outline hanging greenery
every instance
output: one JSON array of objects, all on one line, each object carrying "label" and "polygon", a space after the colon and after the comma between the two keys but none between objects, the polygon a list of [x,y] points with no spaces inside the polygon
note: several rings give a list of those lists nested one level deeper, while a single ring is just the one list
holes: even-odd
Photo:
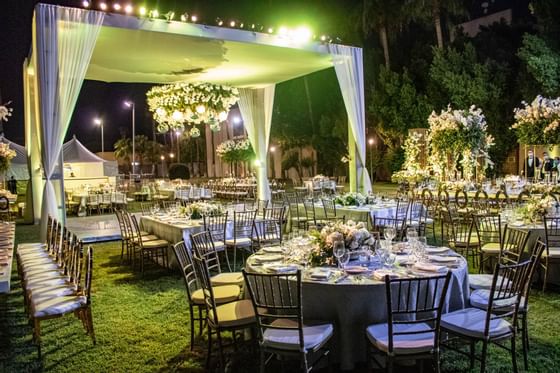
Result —
[{"label": "hanging greenery", "polygon": [[235,138],[230,140],[227,140],[219,144],[216,148],[216,153],[224,162],[231,163],[242,161],[248,161],[255,156],[253,148],[249,140],[245,138]]},{"label": "hanging greenery", "polygon": [[158,124],[158,132],[164,132],[183,129],[185,125],[208,124],[213,131],[220,130],[220,123],[225,121],[231,106],[237,102],[239,97],[238,89],[232,87],[207,83],[187,83],[181,82],[172,84],[152,87],[146,94],[149,109],[153,114],[153,118]]},{"label": "hanging greenery", "polygon": [[0,172],[5,172],[10,168],[11,160],[16,156],[16,152],[9,147],[9,144],[1,143],[0,144]]},{"label": "hanging greenery", "polygon": [[535,145],[558,144],[560,132],[560,97],[555,99],[543,97],[539,95],[535,98],[531,104],[522,101],[522,107],[514,109],[515,121],[511,128],[515,131],[518,138],[519,143],[527,145]]}]

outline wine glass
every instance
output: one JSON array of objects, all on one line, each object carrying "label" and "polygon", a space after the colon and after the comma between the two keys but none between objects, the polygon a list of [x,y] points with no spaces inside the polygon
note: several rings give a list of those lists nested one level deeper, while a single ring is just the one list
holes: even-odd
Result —
[{"label": "wine glass", "polygon": [[350,259],[350,251],[348,250],[344,250],[344,252],[340,258],[339,257],[339,262],[341,265],[342,269],[344,269],[348,263]]},{"label": "wine glass", "polygon": [[418,231],[414,228],[408,228],[407,231],[407,238],[409,242],[411,242],[418,239]]},{"label": "wine glass", "polygon": [[389,227],[385,227],[384,232],[384,238],[390,242],[395,238],[396,234],[395,228],[393,227],[387,226]]},{"label": "wine glass", "polygon": [[340,268],[340,259],[344,254],[346,250],[345,249],[344,242],[340,240],[339,241],[335,241],[333,244],[333,254],[336,258],[338,263],[338,267]]},{"label": "wine glass", "polygon": [[396,254],[390,253],[386,256],[385,262],[389,268],[393,268],[394,265],[396,261]]}]

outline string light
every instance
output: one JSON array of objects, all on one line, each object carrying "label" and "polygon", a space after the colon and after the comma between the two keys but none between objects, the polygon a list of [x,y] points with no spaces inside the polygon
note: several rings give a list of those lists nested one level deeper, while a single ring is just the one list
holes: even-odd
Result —
[{"label": "string light", "polygon": [[[318,36],[312,33],[309,28],[302,26],[293,29],[285,26],[281,26],[277,28],[271,27],[266,28],[262,25],[255,23],[247,24],[247,29],[254,31],[265,32],[269,34],[276,34],[297,43],[303,43],[312,40],[317,40],[323,43],[333,43],[331,42],[341,43],[340,37],[331,37],[325,34]],[[218,17],[214,19],[216,25],[222,27],[226,26],[230,28],[245,29],[245,23],[237,20],[231,20],[226,23]],[[154,19],[160,18],[161,15],[157,9],[148,11],[144,5],[136,8],[139,16]],[[122,5],[118,2],[111,2],[113,11],[122,11],[129,15],[134,13],[134,9],[133,5],[129,3]],[[185,23],[189,22],[196,23],[200,21],[198,15],[190,15],[186,12],[181,14],[180,20]],[[168,22],[174,20],[175,16],[175,11],[169,11],[161,16]],[[107,11],[110,7],[106,1],[99,1],[98,8],[103,11]],[[81,5],[85,8],[90,8],[92,3],[90,0],[84,0]]]}]

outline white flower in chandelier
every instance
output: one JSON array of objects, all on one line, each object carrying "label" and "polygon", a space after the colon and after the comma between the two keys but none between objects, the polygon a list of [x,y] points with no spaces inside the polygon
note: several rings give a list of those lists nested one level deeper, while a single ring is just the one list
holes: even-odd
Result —
[{"label": "white flower in chandelier", "polygon": [[199,129],[196,127],[192,127],[189,132],[189,135],[193,138],[201,137],[200,136],[201,134]]}]

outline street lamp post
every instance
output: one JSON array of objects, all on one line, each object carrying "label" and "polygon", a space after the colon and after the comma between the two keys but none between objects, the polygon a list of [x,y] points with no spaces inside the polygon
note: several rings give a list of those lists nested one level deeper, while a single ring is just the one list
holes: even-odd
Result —
[{"label": "street lamp post", "polygon": [[104,153],[104,128],[103,121],[99,118],[95,118],[94,120],[94,124],[101,127],[101,152]]},{"label": "street lamp post", "polygon": [[271,168],[272,179],[275,179],[275,160],[274,156],[276,149],[275,145],[271,146],[269,150],[270,150]]},{"label": "street lamp post", "polygon": [[165,156],[163,155],[160,156],[161,162],[161,175],[164,179],[165,176],[164,171],[164,166]]},{"label": "street lamp post", "polygon": [[181,132],[180,131],[176,131],[177,141],[177,162],[179,163],[181,162],[180,143]]},{"label": "street lamp post", "polygon": [[136,176],[136,168],[135,147],[135,103],[132,101],[125,101],[125,105],[129,108],[131,108],[132,116],[132,174]]},{"label": "street lamp post", "polygon": [[374,138],[370,138],[368,141],[368,142],[370,149],[369,165],[370,171],[370,177],[373,177],[373,146],[375,142]]}]

